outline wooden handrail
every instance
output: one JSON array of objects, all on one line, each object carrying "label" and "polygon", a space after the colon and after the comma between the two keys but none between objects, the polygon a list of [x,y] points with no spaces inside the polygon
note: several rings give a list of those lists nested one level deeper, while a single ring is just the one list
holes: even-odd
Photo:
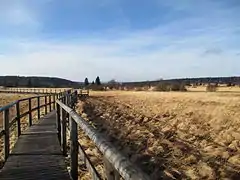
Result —
[{"label": "wooden handrail", "polygon": [[[120,175],[123,179],[130,180],[150,180],[150,177],[144,173],[137,167],[132,164],[127,157],[125,157],[122,153],[118,151],[116,147],[105,138],[102,134],[97,131],[85,120],[78,114],[69,105],[74,104],[70,101],[75,101],[77,97],[77,93],[73,93],[65,96],[67,99],[65,103],[62,98],[62,100],[56,100],[57,106],[57,119],[58,129],[61,129],[61,135],[58,136],[61,137],[61,146],[64,152],[66,151],[66,135],[66,121],[67,123],[66,112],[69,116],[69,120],[70,128],[69,126],[70,132],[70,164],[71,166],[70,173],[73,179],[73,180],[77,180],[78,163],[76,158],[79,153],[79,149],[75,147],[78,142],[78,127],[80,127],[83,132],[89,137],[91,141],[93,141],[96,146],[103,155],[103,158],[106,172],[106,176],[108,180],[113,180],[111,179],[120,180]],[[92,179],[101,179],[92,164],[89,161],[86,165],[91,167],[87,167],[89,171],[90,171],[92,175]],[[81,155],[83,159],[90,161],[86,154],[82,152],[82,149],[80,149]]]},{"label": "wooden handrail", "polygon": [[29,94],[58,94],[62,92],[65,92],[65,90],[60,90],[60,92],[57,92],[57,89],[53,90],[54,89],[48,89],[50,88],[44,89],[41,88],[37,89],[31,89],[23,88],[25,89],[21,88],[8,88],[4,89],[0,89],[0,93],[16,93],[20,94],[18,93]]},{"label": "wooden handrail", "polygon": [[[57,117],[56,115],[56,120],[58,135],[62,149],[63,155],[67,155],[67,131],[69,128],[70,138],[70,167],[71,165],[70,173],[73,180],[76,180],[78,176],[78,153],[84,161],[86,166],[90,172],[93,180],[102,179],[85,152],[78,141],[78,128],[80,128],[94,143],[99,150],[103,156],[103,160],[106,172],[106,176],[108,180],[119,180],[121,175],[122,179],[131,180],[150,180],[150,177],[143,172],[137,167],[126,157],[122,153],[118,151],[116,147],[110,142],[100,133],[97,131],[86,121],[78,114],[74,110],[75,105],[78,99],[78,92],[69,90],[58,94],[48,94],[44,96],[38,96],[22,99],[14,102],[4,107],[0,108],[0,112],[4,112],[4,129],[0,133],[0,138],[4,136],[4,149],[5,161],[9,155],[9,130],[17,121],[18,135],[19,137],[21,134],[21,125],[20,120],[23,116],[29,115],[29,120],[31,120],[31,113],[34,111],[38,111],[38,117],[39,115],[39,109],[45,107],[45,113],[52,109],[56,109]],[[20,103],[26,101],[31,102],[33,98],[37,98],[37,107],[33,108],[29,106],[29,111],[24,113],[20,113]],[[17,112],[17,116],[13,118],[13,122],[9,123],[9,108],[16,106]],[[44,105],[40,105],[41,98],[44,98]],[[53,103],[56,103],[56,106],[51,107]]]},{"label": "wooden handrail", "polygon": [[[5,161],[6,161],[9,155],[10,149],[10,130],[13,126],[13,125],[17,123],[17,132],[18,138],[21,134],[21,118],[22,118],[28,115],[29,125],[30,126],[32,126],[32,113],[36,111],[37,111],[37,115],[39,120],[41,115],[40,113],[40,109],[45,107],[45,113],[47,114],[49,108],[49,112],[57,106],[53,105],[56,103],[56,98],[62,98],[60,97],[65,95],[65,93],[58,94],[52,93],[54,94],[50,94],[35,96],[27,98],[20,99],[0,108],[0,114],[2,111],[3,115],[3,130],[0,131],[0,138],[4,137],[4,157]],[[23,102],[28,102],[28,111],[21,113],[20,111],[21,103]],[[11,120],[9,114],[10,108],[12,108],[15,107],[16,109],[16,114]],[[37,103],[36,107],[33,107],[33,100],[37,99]],[[43,100],[45,104],[40,105],[41,100]]]}]

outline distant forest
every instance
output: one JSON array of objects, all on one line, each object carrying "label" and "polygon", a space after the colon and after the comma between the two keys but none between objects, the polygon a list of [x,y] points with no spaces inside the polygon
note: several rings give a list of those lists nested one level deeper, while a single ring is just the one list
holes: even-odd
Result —
[{"label": "distant forest", "polygon": [[76,82],[71,81],[64,79],[52,77],[33,77],[15,76],[0,76],[0,86],[9,87],[40,87],[55,88],[59,88],[70,87],[77,88],[81,86],[81,84]]},{"label": "distant forest", "polygon": [[[50,77],[35,77],[13,76],[0,76],[0,86],[7,87],[39,87],[58,88],[62,88],[66,87],[79,88],[83,86],[84,86],[84,82],[76,82],[60,78]],[[134,87],[145,86],[155,86],[160,83],[179,83],[187,85],[202,85],[212,83],[222,84],[226,84],[230,86],[236,85],[240,85],[240,76],[238,77],[215,77],[193,78],[186,78],[178,79],[160,80],[153,81],[131,82],[124,82],[120,84],[123,86],[130,86]],[[103,85],[107,85],[109,83],[103,83]]]},{"label": "distant forest", "polygon": [[128,82],[122,83],[122,85],[127,86],[155,86],[159,84],[160,83],[176,83],[188,85],[202,85],[211,83],[220,84],[225,84],[229,86],[240,85],[240,75],[239,77],[235,76],[237,77],[213,77],[195,78],[189,78],[175,79],[161,80],[151,81],[133,82]]}]

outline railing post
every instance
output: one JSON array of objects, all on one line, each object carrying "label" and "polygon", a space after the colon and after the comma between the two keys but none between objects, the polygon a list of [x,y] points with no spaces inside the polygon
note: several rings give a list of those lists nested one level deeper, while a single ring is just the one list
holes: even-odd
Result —
[{"label": "railing post", "polygon": [[17,132],[18,138],[21,134],[21,122],[20,113],[19,100],[16,104],[16,111],[17,125]]},{"label": "railing post", "polygon": [[[68,90],[66,93],[66,104],[69,108],[70,102],[70,92]],[[69,123],[69,116],[70,116],[67,112],[66,117]]]},{"label": "railing post", "polygon": [[62,102],[65,104],[66,104],[66,95],[64,93],[63,96]]},{"label": "railing post", "polygon": [[43,97],[45,98],[45,114],[47,114],[47,96]]},{"label": "railing post", "polygon": [[40,97],[37,97],[37,104],[38,110],[37,108],[38,115],[38,119],[40,119]]},{"label": "railing post", "polygon": [[62,112],[61,127],[61,142],[63,155],[66,156],[67,154],[66,138],[66,113],[64,109],[62,107]]},{"label": "railing post", "polygon": [[51,96],[52,95],[49,95],[49,109],[50,113],[52,109]]},{"label": "railing post", "polygon": [[60,112],[61,114],[60,109],[60,105],[58,104],[55,105],[57,106],[56,113],[57,113],[56,116],[56,123],[58,134],[59,141],[61,142],[61,123]]},{"label": "railing post", "polygon": [[29,98],[29,126],[32,126],[32,111],[31,98]]},{"label": "railing post", "polygon": [[78,135],[77,124],[73,118],[71,116],[70,119],[70,162],[71,160],[70,164],[71,168],[70,173],[73,180],[77,180],[78,178]]},{"label": "railing post", "polygon": [[10,149],[10,145],[9,132],[9,109],[6,109],[3,114],[3,125],[5,133],[4,142],[4,156],[5,162],[9,156]]},{"label": "railing post", "polygon": [[107,180],[120,180],[120,176],[119,174],[108,160],[104,157],[103,156],[103,160],[105,169],[105,173]]},{"label": "railing post", "polygon": [[66,93],[66,99],[65,103],[68,107],[69,105],[70,95],[68,90]]},{"label": "railing post", "polygon": [[78,100],[78,92],[79,91],[75,90],[73,100],[74,101],[73,104],[73,108],[75,111],[75,105],[77,104]]},{"label": "railing post", "polygon": [[53,94],[53,108],[55,111],[56,107],[56,94]]}]

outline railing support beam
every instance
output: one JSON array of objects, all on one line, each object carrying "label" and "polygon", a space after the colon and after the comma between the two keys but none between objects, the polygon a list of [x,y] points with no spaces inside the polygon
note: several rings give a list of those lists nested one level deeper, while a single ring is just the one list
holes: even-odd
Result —
[{"label": "railing support beam", "polygon": [[49,110],[51,113],[52,108],[51,95],[49,95]]},{"label": "railing support beam", "polygon": [[41,115],[40,112],[40,97],[37,97],[37,108],[38,106],[37,110],[38,114],[38,118],[39,120]]},{"label": "railing support beam", "polygon": [[21,122],[20,113],[20,109],[19,100],[16,104],[16,111],[17,125],[17,132],[18,138],[21,134]]},{"label": "railing support beam", "polygon": [[45,101],[45,114],[47,114],[47,96],[44,97]]},{"label": "railing support beam", "polygon": [[57,104],[56,117],[56,123],[58,134],[58,138],[61,143],[61,118],[60,115],[61,117],[60,112],[61,114],[60,110],[60,106],[61,105]]},{"label": "railing support beam", "polygon": [[3,114],[3,125],[5,133],[4,142],[4,155],[5,163],[6,161],[9,156],[10,149],[10,145],[9,130],[9,109],[6,109]]},{"label": "railing support beam", "polygon": [[32,111],[31,98],[29,98],[29,126],[32,126]]},{"label": "railing support beam", "polygon": [[67,154],[66,138],[66,113],[64,109],[62,107],[61,117],[62,115],[61,122],[61,143],[63,155],[66,156]]},{"label": "railing support beam", "polygon": [[78,133],[77,124],[71,117],[70,120],[70,151],[70,164],[71,168],[70,173],[73,180],[77,180],[78,178]]},{"label": "railing support beam", "polygon": [[103,160],[104,161],[105,173],[107,180],[120,180],[120,176],[118,172],[117,172],[109,161],[104,157]]}]

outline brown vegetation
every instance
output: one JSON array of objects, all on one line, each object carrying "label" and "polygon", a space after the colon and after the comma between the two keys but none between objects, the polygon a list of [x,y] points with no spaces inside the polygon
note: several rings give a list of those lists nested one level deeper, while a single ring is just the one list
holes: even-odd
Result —
[{"label": "brown vegetation", "polygon": [[184,84],[174,83],[168,84],[170,83],[161,83],[157,85],[154,89],[156,91],[187,91],[187,89],[186,89]]},{"label": "brown vegetation", "polygon": [[[154,179],[221,179],[225,178],[232,179],[240,179],[240,118],[240,93],[187,93],[155,92],[102,92],[90,93],[94,96],[79,104],[79,112],[95,127],[107,135],[111,141],[135,163],[139,166]],[[95,156],[95,163],[98,159],[100,164],[100,158]],[[92,149],[92,156],[94,154]]]},{"label": "brown vegetation", "polygon": [[216,84],[208,84],[206,87],[206,91],[209,92],[216,92],[217,90],[218,85]]}]

